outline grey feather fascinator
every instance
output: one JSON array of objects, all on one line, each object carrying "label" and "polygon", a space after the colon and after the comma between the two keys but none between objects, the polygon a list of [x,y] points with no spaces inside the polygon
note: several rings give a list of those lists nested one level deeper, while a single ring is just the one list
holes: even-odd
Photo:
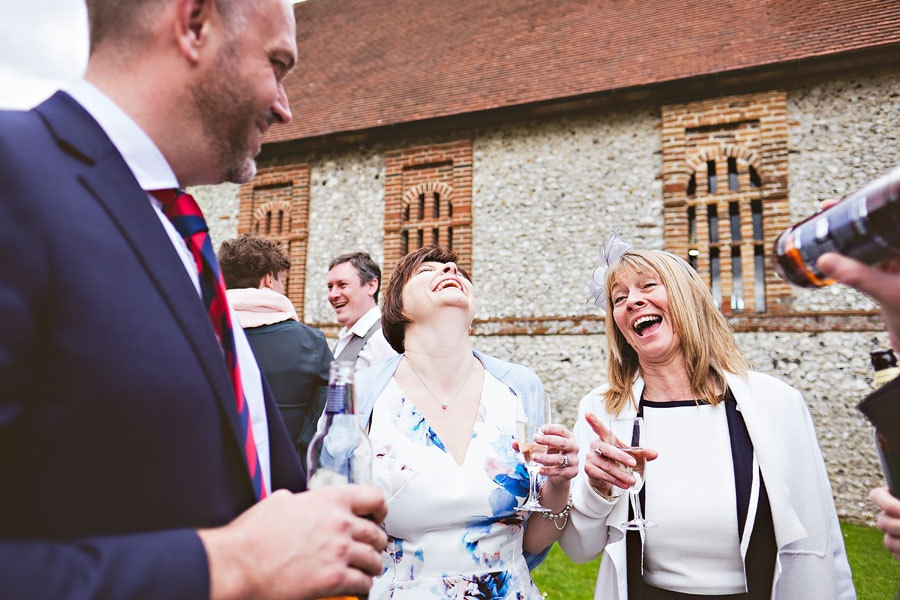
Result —
[{"label": "grey feather fascinator", "polygon": [[605,290],[606,277],[609,267],[616,262],[628,251],[634,248],[622,235],[616,228],[609,236],[605,245],[599,248],[601,258],[603,263],[594,270],[588,285],[590,293],[590,299],[606,313],[607,307],[607,300]]}]

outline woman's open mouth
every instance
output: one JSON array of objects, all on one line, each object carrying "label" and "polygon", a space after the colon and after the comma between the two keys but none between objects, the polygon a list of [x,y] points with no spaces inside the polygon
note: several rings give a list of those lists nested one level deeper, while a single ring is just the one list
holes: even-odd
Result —
[{"label": "woman's open mouth", "polygon": [[436,292],[440,291],[449,287],[453,287],[457,289],[462,290],[462,286],[457,280],[453,279],[444,279],[432,290]]},{"label": "woman's open mouth", "polygon": [[662,322],[662,317],[658,315],[646,315],[635,320],[632,325],[632,329],[636,332],[639,337],[655,332],[658,329]]}]

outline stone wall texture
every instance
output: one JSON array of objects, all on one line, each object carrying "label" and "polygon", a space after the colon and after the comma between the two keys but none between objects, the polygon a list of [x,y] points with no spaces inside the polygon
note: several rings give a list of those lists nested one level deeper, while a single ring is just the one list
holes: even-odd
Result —
[{"label": "stone wall texture", "polygon": [[[615,227],[640,247],[663,248],[661,104],[650,104],[457,131],[453,135],[362,146],[318,155],[293,155],[279,160],[310,166],[309,236],[304,314],[307,321],[335,335],[333,311],[326,301],[326,269],[331,256],[363,248],[378,261],[384,260],[385,155],[402,148],[467,140],[472,141],[472,274],[478,293],[474,344],[484,352],[527,365],[538,373],[554,397],[560,421],[572,425],[580,397],[605,381],[606,342],[597,308],[587,303],[587,281],[598,260],[597,245]],[[757,370],[779,377],[802,391],[808,404],[831,479],[840,516],[854,522],[872,524],[876,512],[867,499],[867,490],[883,482],[868,423],[854,407],[872,387],[868,352],[889,345],[883,331],[805,331],[801,325],[796,332],[760,331],[737,333],[737,340]],[[786,89],[788,133],[788,185],[791,216],[795,221],[815,211],[821,198],[849,193],[899,163],[900,68],[885,68],[878,71],[808,80]],[[793,311],[854,311],[875,309],[872,302],[840,285],[820,290],[793,290]],[[236,234],[237,187],[203,188],[199,200],[209,216],[215,242]],[[564,332],[542,324],[562,319],[572,322]]]}]

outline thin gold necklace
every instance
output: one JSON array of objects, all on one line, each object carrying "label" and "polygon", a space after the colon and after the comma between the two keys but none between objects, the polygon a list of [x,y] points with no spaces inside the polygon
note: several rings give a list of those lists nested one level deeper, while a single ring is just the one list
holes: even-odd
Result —
[{"label": "thin gold necklace", "polygon": [[[440,404],[442,410],[447,410],[449,404],[445,401],[440,401],[437,396],[425,382],[409,357],[405,355],[405,357],[413,372],[424,387],[432,396],[436,403]],[[458,397],[463,388],[477,368],[474,365],[470,370],[469,374],[464,378],[457,389],[452,396],[454,400]]]}]

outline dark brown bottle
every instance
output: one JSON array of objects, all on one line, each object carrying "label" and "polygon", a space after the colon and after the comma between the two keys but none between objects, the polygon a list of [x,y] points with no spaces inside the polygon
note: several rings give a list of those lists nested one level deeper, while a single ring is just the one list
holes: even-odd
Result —
[{"label": "dark brown bottle", "polygon": [[874,372],[874,380],[876,387],[880,387],[889,381],[900,375],[900,366],[898,366],[898,360],[891,348],[884,350],[877,350],[870,353],[870,359]]},{"label": "dark brown bottle", "polygon": [[[892,449],[892,445],[884,434],[876,428],[874,432],[876,448],[878,452],[886,482],[893,495],[899,497],[900,491],[900,449]],[[877,388],[896,378],[900,373],[900,366],[892,349],[874,351],[870,353],[871,362],[875,372],[875,384]]]},{"label": "dark brown bottle", "polygon": [[820,256],[828,252],[834,252],[851,257],[866,264],[873,265],[889,258],[900,256],[900,166],[858,191],[843,198],[837,204],[806,219],[782,232],[776,241],[773,249],[776,260],[776,271],[781,278],[801,287],[821,287],[835,283],[816,268],[815,263]]}]

